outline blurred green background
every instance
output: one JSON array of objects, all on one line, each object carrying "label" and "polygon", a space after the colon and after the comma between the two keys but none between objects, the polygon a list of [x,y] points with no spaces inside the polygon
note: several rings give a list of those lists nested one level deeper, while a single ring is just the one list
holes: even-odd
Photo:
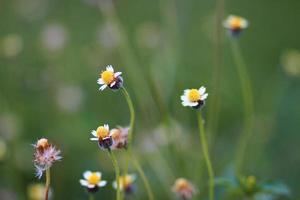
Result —
[{"label": "blurred green background", "polygon": [[[35,178],[32,160],[33,149],[30,145],[39,138],[46,137],[62,150],[63,160],[52,167],[54,199],[87,199],[87,194],[78,182],[86,169],[102,171],[104,179],[109,181],[108,186],[101,189],[97,195],[98,199],[113,199],[116,193],[111,186],[114,176],[112,165],[105,152],[99,150],[96,144],[89,141],[90,131],[103,123],[126,126],[129,122],[129,111],[125,100],[121,93],[108,90],[99,93],[96,81],[101,70],[110,63],[118,71],[122,71],[125,85],[133,99],[137,114],[137,119],[134,135],[134,149],[150,181],[157,199],[174,199],[171,188],[176,178],[185,177],[197,186],[198,193],[195,199],[207,199],[206,171],[197,132],[196,116],[193,110],[181,106],[180,97],[183,89],[206,85],[209,97],[203,110],[208,127],[212,158],[216,176],[224,176],[232,167],[238,138],[241,133],[243,121],[243,103],[240,84],[232,57],[227,33],[221,26],[221,20],[229,14],[241,15],[249,20],[250,26],[241,36],[239,41],[253,86],[255,113],[254,133],[247,149],[244,166],[244,175],[255,175],[260,180],[278,180],[288,185],[294,199],[300,198],[299,122],[300,118],[300,26],[300,1],[296,0],[254,0],[250,1],[226,0],[222,7],[222,1],[138,0],[1,0],[0,5],[0,199],[28,199],[27,192],[29,184],[44,182]],[[136,193],[131,199],[146,199],[146,192],[138,176]],[[122,164],[124,160],[124,153],[117,152],[118,160]],[[222,191],[217,187],[218,199],[222,199]],[[135,169],[131,167],[130,172],[135,173]]]}]

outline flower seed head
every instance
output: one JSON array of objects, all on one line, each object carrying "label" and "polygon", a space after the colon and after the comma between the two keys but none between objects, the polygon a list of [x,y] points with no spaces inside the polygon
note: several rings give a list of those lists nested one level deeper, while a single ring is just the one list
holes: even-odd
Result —
[{"label": "flower seed head", "polygon": [[55,162],[62,159],[62,158],[60,155],[60,150],[56,149],[56,147],[49,143],[47,139],[43,138],[39,140],[38,140],[36,144],[33,145],[35,149],[34,156],[34,162],[33,160],[36,170],[36,174],[38,178],[41,178],[43,174],[43,172],[50,168],[54,163]]}]

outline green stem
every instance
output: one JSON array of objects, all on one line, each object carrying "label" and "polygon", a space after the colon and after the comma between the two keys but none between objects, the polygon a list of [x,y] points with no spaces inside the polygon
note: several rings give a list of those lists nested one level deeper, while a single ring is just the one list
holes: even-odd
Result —
[{"label": "green stem", "polygon": [[199,131],[200,141],[202,146],[202,150],[204,155],[204,157],[207,167],[209,179],[209,198],[210,200],[214,200],[214,174],[211,162],[209,155],[207,142],[206,139],[205,133],[202,116],[201,112],[199,110],[198,115],[198,121]]},{"label": "green stem", "polygon": [[45,189],[46,187],[45,196],[45,200],[48,200],[48,195],[50,187],[51,176],[50,175],[50,169],[49,167],[46,171],[46,182]]},{"label": "green stem", "polygon": [[142,179],[143,183],[145,186],[147,192],[148,198],[150,200],[154,200],[154,196],[150,185],[148,180],[143,170],[138,161],[134,156],[135,155],[131,154],[131,157],[133,161],[133,163],[135,166]]},{"label": "green stem", "polygon": [[118,183],[120,183],[119,179],[120,175],[120,171],[118,163],[113,153],[110,149],[108,149],[108,153],[110,157],[114,167],[116,180],[117,185],[116,200],[121,200],[120,195],[121,195],[120,188],[120,184]]},{"label": "green stem", "polygon": [[246,65],[242,57],[241,52],[239,48],[238,42],[236,39],[232,39],[231,42],[231,47],[238,74],[241,86],[244,104],[244,115],[245,119],[244,124],[244,130],[238,141],[236,156],[236,169],[239,174],[244,160],[244,159],[247,146],[251,138],[253,131],[251,131],[253,124],[253,98],[251,82],[248,74]]},{"label": "green stem", "polygon": [[131,147],[132,139],[132,135],[134,126],[135,118],[135,113],[133,104],[131,98],[129,94],[125,88],[126,87],[122,87],[122,89],[123,95],[124,95],[128,105],[130,113],[130,126],[128,134],[128,139],[127,143],[128,145],[128,149],[132,148]]},{"label": "green stem", "polygon": [[94,200],[94,197],[91,193],[89,196],[89,200]]},{"label": "green stem", "polygon": [[127,147],[128,157],[125,168],[124,173],[124,175],[126,175],[128,170],[129,160],[130,157],[133,161],[135,166],[143,181],[145,187],[147,191],[148,197],[151,200],[153,200],[154,199],[152,190],[150,186],[149,182],[143,171],[137,159],[133,156],[132,149],[132,141],[135,118],[135,112],[134,108],[133,103],[129,94],[125,88],[126,87],[122,87],[122,89],[123,95],[124,95],[128,105],[130,112],[130,125],[128,135]]}]

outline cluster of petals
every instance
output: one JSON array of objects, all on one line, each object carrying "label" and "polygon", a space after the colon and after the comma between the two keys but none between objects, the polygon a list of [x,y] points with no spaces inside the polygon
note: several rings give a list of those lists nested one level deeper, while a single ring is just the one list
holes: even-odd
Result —
[{"label": "cluster of petals", "polygon": [[100,148],[103,149],[113,149],[111,150],[126,148],[127,144],[128,134],[129,128],[127,127],[118,127],[110,130],[108,124],[104,124],[103,126],[99,126],[96,130],[92,130],[91,134],[94,136],[90,139],[90,140],[99,142],[98,143]]},{"label": "cluster of petals", "polygon": [[49,143],[47,139],[43,138],[37,141],[35,145],[34,143],[33,145],[35,149],[34,156],[34,163],[36,170],[36,176],[39,178],[41,178],[43,174],[43,172],[50,168],[53,164],[55,162],[62,159],[62,158],[60,155],[61,152],[56,147]]}]

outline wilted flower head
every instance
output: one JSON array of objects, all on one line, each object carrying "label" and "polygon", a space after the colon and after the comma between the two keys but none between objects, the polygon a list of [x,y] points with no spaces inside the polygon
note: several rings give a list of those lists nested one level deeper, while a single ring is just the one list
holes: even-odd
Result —
[{"label": "wilted flower head", "polygon": [[183,178],[177,178],[172,188],[172,190],[177,196],[183,200],[190,199],[194,195],[196,191],[193,185],[187,180]]},{"label": "wilted flower head", "polygon": [[[119,182],[120,190],[125,192],[125,194],[130,194],[134,192],[134,184],[133,184],[136,179],[136,175],[134,174],[125,174],[127,175],[121,176],[119,178]],[[116,190],[117,188],[117,183],[115,180],[113,183],[113,186]]]},{"label": "wilted flower head", "polygon": [[98,141],[99,147],[103,149],[110,149],[113,143],[112,137],[110,133],[109,126],[108,124],[104,124],[103,126],[99,126],[97,129],[92,131],[91,134],[95,137],[90,138],[90,140],[94,141]]},{"label": "wilted flower head", "polygon": [[85,171],[83,174],[84,179],[80,179],[80,184],[88,189],[89,192],[96,192],[99,188],[100,187],[104,187],[107,183],[107,181],[103,180],[102,181],[102,176],[101,172],[97,172]]},{"label": "wilted flower head", "polygon": [[188,89],[184,90],[184,94],[181,96],[182,104],[183,106],[187,106],[195,108],[199,108],[203,106],[205,103],[205,99],[206,99],[208,95],[206,92],[205,94],[206,88],[202,86],[198,89]]},{"label": "wilted flower head", "polygon": [[127,143],[129,127],[117,127],[119,128],[112,129],[110,132],[110,134],[113,140],[113,145],[112,143],[111,149],[120,149],[125,148],[127,147]]},{"label": "wilted flower head", "polygon": [[98,89],[102,91],[103,90],[108,86],[111,89],[116,90],[123,86],[123,80],[121,76],[122,72],[114,72],[113,66],[109,65],[106,68],[106,70],[101,72],[100,74],[100,78],[97,81],[98,84],[102,86]]},{"label": "wilted flower head", "polygon": [[33,145],[35,149],[34,156],[34,164],[36,168],[36,174],[38,178],[41,178],[43,174],[43,172],[50,168],[52,166],[54,162],[62,159],[62,157],[60,155],[60,150],[56,149],[56,147],[49,143],[47,139],[43,138],[41,139],[39,139],[36,144]]},{"label": "wilted flower head", "polygon": [[223,22],[223,26],[229,30],[233,37],[234,36],[238,36],[242,30],[247,28],[248,26],[248,22],[245,18],[239,17],[241,16],[229,15],[226,20]]}]

